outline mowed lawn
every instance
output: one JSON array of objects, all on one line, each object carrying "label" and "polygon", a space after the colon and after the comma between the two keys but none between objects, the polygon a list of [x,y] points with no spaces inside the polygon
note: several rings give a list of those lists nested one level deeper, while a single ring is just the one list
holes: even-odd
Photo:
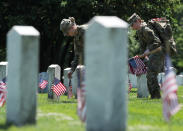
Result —
[{"label": "mowed lawn", "polygon": [[[6,107],[0,108],[0,130],[17,131],[73,131],[84,131],[85,129],[85,124],[81,123],[77,115],[77,100],[75,99],[70,99],[68,100],[66,96],[61,96],[60,101],[58,102],[47,101],[47,94],[39,94],[38,97],[37,121],[37,125],[29,125],[21,127],[11,126],[7,126],[5,125],[6,121],[6,117],[5,108]],[[128,109],[128,131],[183,131],[183,109],[182,109],[175,115],[171,118],[171,123],[166,123],[163,118],[162,113],[162,101],[157,99],[153,100],[149,99],[142,99],[136,98],[136,89],[133,89],[131,93],[129,94]],[[182,104],[183,102],[183,87],[179,87],[178,93],[179,103]]]}]

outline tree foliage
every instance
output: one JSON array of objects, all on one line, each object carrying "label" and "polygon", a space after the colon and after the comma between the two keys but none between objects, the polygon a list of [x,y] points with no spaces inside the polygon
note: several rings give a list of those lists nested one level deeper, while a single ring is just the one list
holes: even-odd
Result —
[{"label": "tree foliage", "polygon": [[174,56],[173,62],[176,67],[178,70],[178,72],[183,72],[183,15],[182,17],[183,11],[183,4],[182,4],[178,6],[177,5],[176,11],[174,15],[174,16],[178,22],[177,25],[177,27],[174,33],[174,36],[176,43],[178,53],[177,54],[175,58]]}]

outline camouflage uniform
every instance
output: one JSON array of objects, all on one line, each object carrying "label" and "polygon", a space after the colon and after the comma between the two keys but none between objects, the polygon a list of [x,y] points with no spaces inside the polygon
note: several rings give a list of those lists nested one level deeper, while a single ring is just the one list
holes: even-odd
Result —
[{"label": "camouflage uniform", "polygon": [[86,25],[80,25],[82,26],[77,26],[77,34],[74,38],[74,49],[75,55],[74,59],[71,64],[71,67],[72,71],[76,71],[75,70],[78,64],[83,65],[84,65],[84,36],[85,30],[86,30],[88,26]]},{"label": "camouflage uniform", "polygon": [[[84,35],[86,28],[87,30],[88,25],[79,25],[81,26],[77,26],[77,32],[75,36],[74,37],[74,49],[75,55],[74,59],[71,64],[71,68],[72,72],[74,72],[78,64],[83,65],[84,63]],[[63,33],[65,37],[66,36],[68,32],[68,31],[72,26],[76,24],[75,21],[70,20],[75,18],[71,17],[69,17],[69,19],[63,19],[60,24],[60,29]]]},{"label": "camouflage uniform", "polygon": [[[149,59],[146,64],[147,68],[147,73],[146,78],[147,76],[147,82],[149,93],[151,94],[151,98],[160,98],[160,87],[158,83],[158,78],[157,80],[158,73],[162,72],[164,68],[164,55],[163,51],[160,51],[153,54],[149,55]],[[153,30],[149,28],[145,22],[141,24],[143,25],[142,26],[141,29],[137,31],[138,41],[139,39],[140,45],[140,51],[142,54],[147,50],[151,51],[161,46],[161,42],[159,38],[154,32]],[[134,14],[130,17],[129,21],[135,22],[134,18],[135,19],[140,18],[138,15]]]}]

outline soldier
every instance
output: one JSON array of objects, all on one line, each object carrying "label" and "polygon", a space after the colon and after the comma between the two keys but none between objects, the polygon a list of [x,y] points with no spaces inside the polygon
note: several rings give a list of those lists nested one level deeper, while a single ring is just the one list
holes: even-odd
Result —
[{"label": "soldier", "polygon": [[75,70],[78,64],[83,65],[84,63],[84,36],[85,30],[86,30],[88,26],[86,25],[76,25],[75,18],[73,17],[69,17],[69,19],[63,19],[60,24],[60,30],[63,32],[64,36],[69,36],[74,37],[74,50],[75,54],[74,59],[71,63],[71,72],[68,73],[68,78],[71,79],[72,75],[72,74]]},{"label": "soldier", "polygon": [[[145,22],[135,13],[128,19],[130,26],[131,26],[133,30],[137,30],[137,35],[140,45],[140,53],[141,53],[140,57],[147,58],[147,55],[150,53],[148,52],[153,52],[153,53],[148,56],[148,59],[147,63],[145,63],[147,67],[147,73],[146,78],[147,76],[147,81],[148,89],[152,99],[157,98],[159,99],[161,97],[160,92],[160,87],[158,83],[158,78],[157,80],[158,73],[162,72],[164,69],[164,57],[165,55],[162,50],[164,48],[160,46],[162,43],[159,37],[155,34],[153,30],[149,28]],[[152,51],[156,50],[155,52]]]}]

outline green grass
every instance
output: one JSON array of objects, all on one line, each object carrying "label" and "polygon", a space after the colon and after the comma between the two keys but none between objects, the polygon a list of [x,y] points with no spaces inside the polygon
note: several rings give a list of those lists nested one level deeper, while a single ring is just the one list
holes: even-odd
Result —
[{"label": "green grass", "polygon": [[[5,125],[6,121],[6,117],[5,108],[6,107],[0,108],[0,130],[17,131],[51,131],[49,130],[58,131],[84,131],[85,129],[85,124],[81,123],[77,115],[76,109],[77,105],[77,103],[76,99],[70,99],[68,100],[66,96],[61,96],[60,101],[58,102],[47,101],[47,95],[45,94],[39,94],[38,101],[37,118],[37,124],[35,125],[28,125],[21,127],[11,126],[7,126]],[[129,95],[128,108],[128,131],[182,131],[183,129],[183,109],[180,110],[177,114],[172,117],[171,118],[171,123],[169,124],[165,122],[162,116],[162,101],[157,99],[153,100],[149,99],[142,99],[136,98],[136,93],[135,93],[131,92]],[[183,87],[179,87],[178,94],[179,99],[179,103],[182,104],[183,102]],[[137,90],[133,89],[134,92]]]},{"label": "green grass", "polygon": [[[183,129],[183,109],[181,109],[178,113],[171,117],[170,123],[165,122],[162,115],[162,100],[154,99],[156,100],[146,99],[137,99],[135,95],[131,94],[130,94],[129,98],[128,107],[128,130],[131,131],[173,131],[182,131]],[[179,87],[178,94],[179,103],[182,104],[183,102],[183,87]]]}]

